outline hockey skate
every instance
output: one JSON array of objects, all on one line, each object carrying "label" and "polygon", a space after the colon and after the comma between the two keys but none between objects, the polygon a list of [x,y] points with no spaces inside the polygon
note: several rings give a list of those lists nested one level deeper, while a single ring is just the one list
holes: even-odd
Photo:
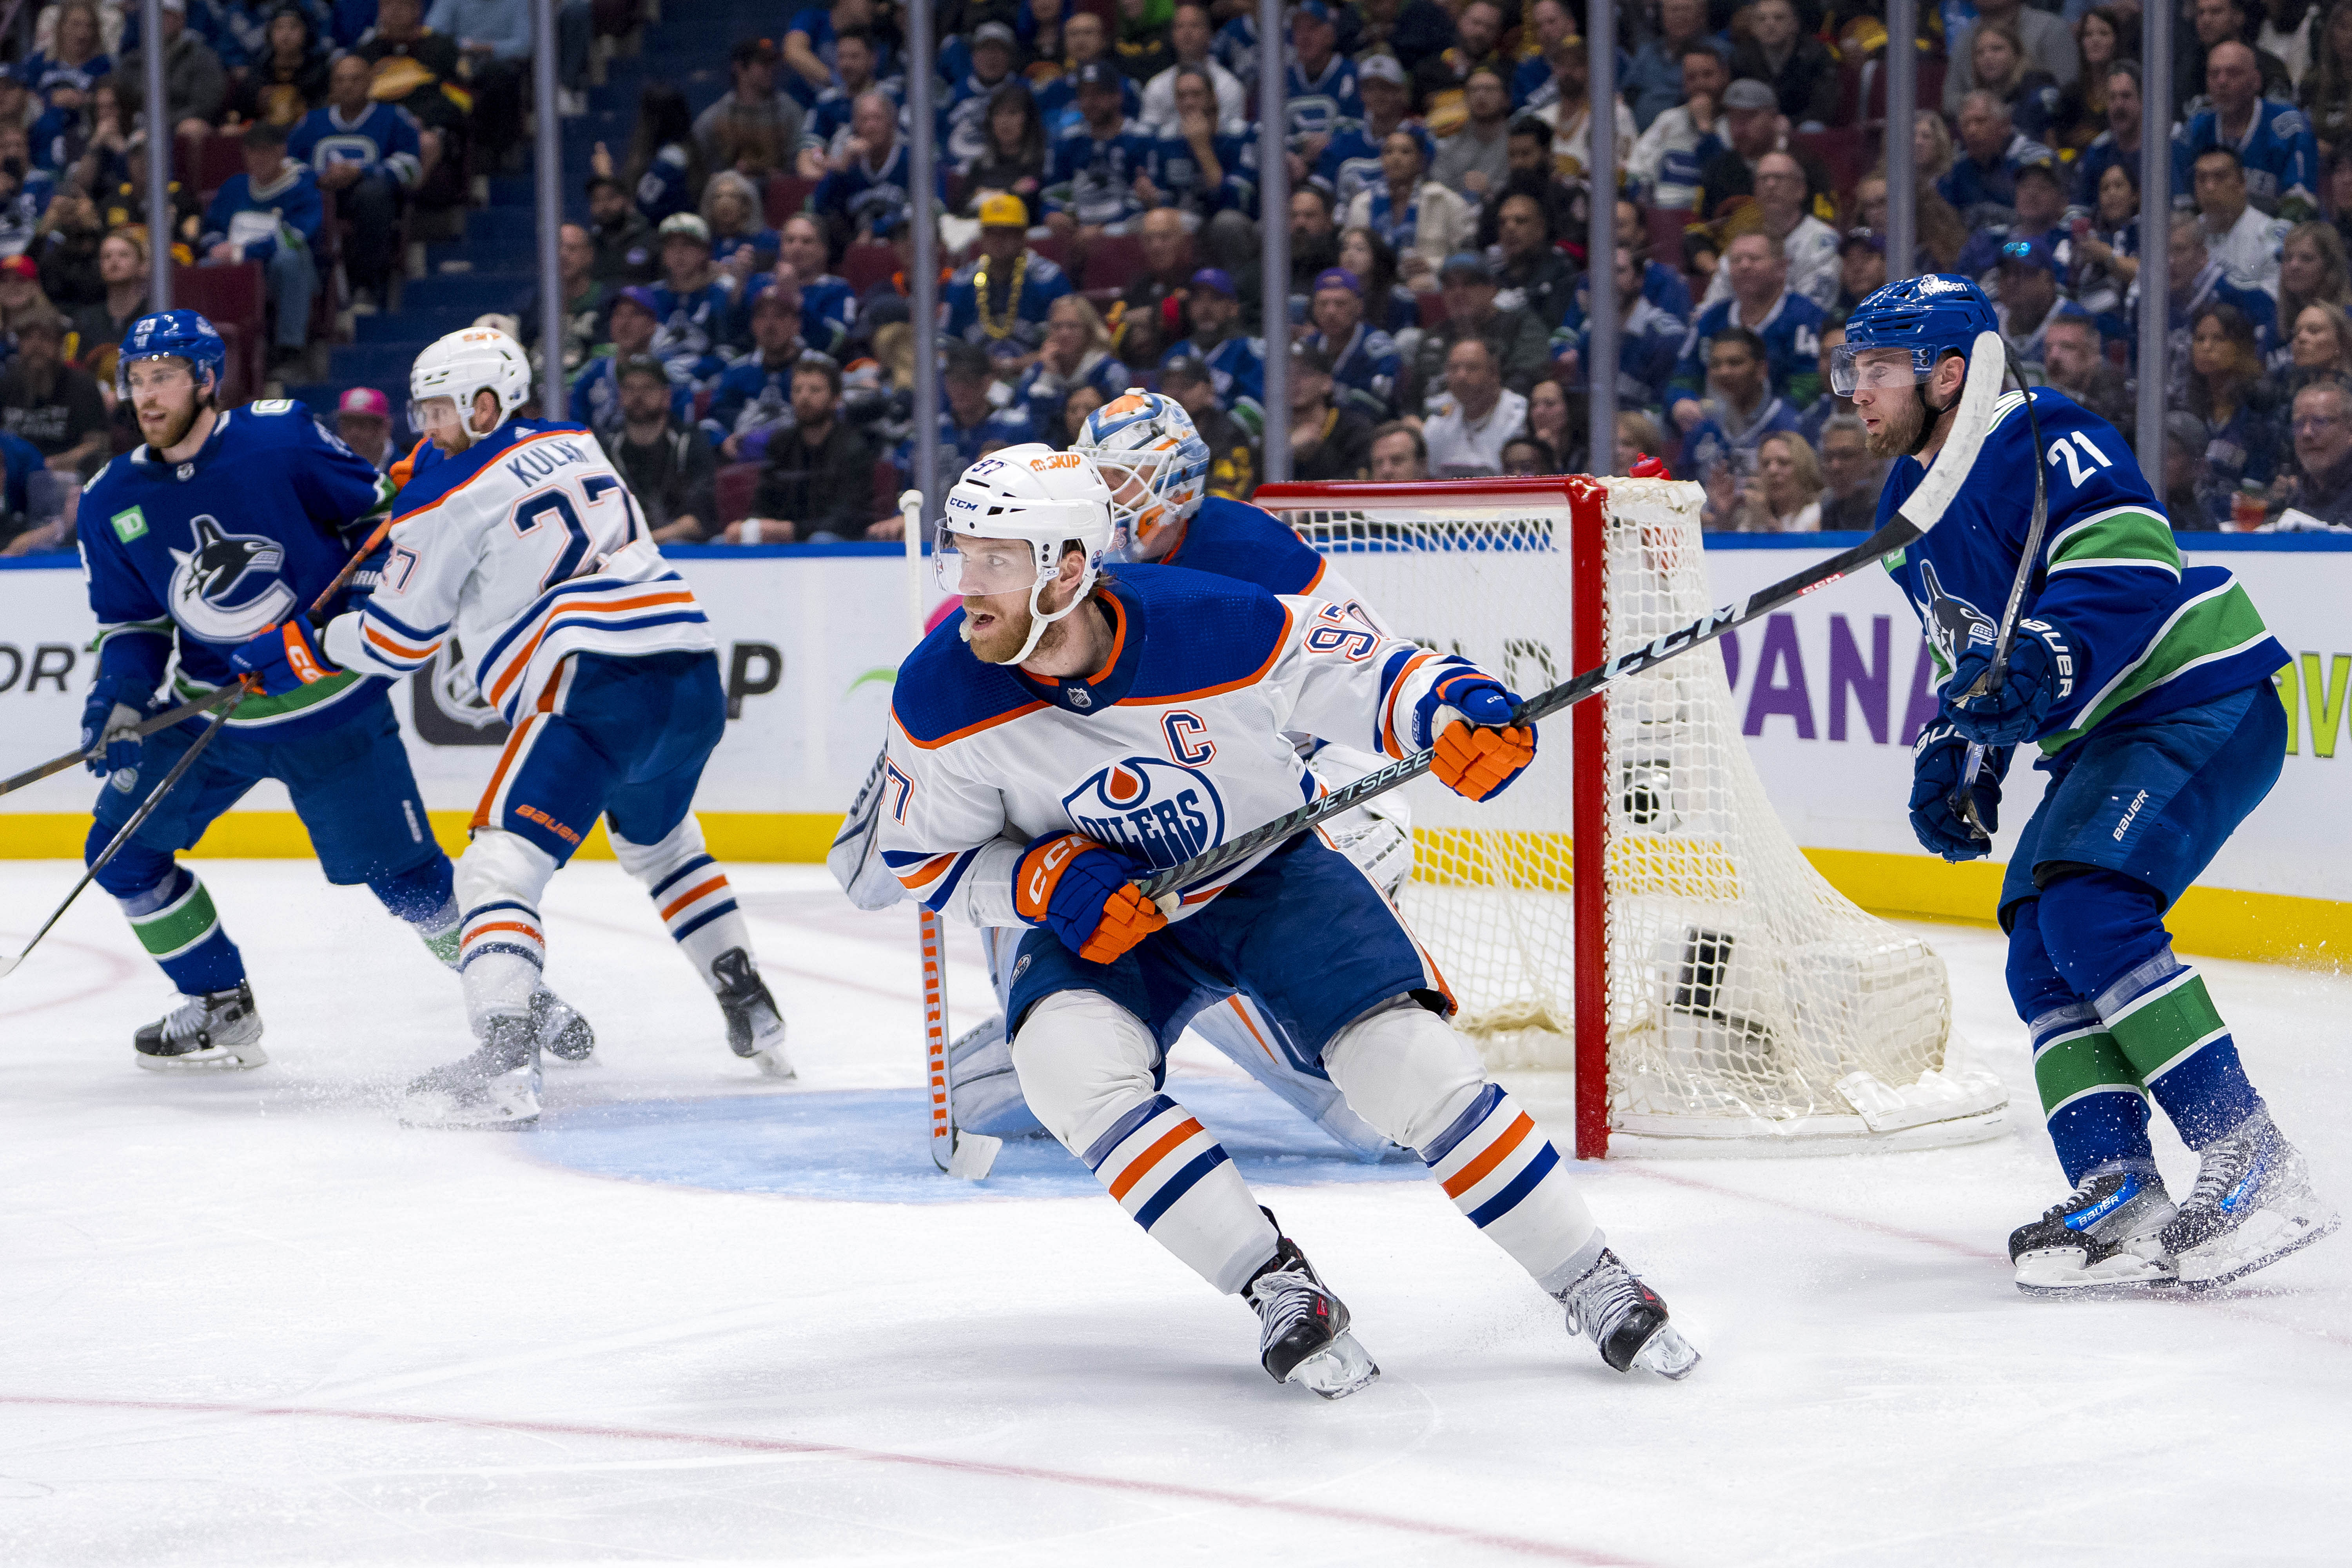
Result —
[{"label": "hockey skate", "polygon": [[1324,1286],[1295,1243],[1286,1237],[1279,1238],[1277,1254],[1252,1278],[1242,1292],[1261,1318],[1261,1361],[1267,1373],[1279,1383],[1299,1383],[1325,1399],[1339,1399],[1363,1389],[1379,1376],[1380,1369],[1349,1331],[1349,1317],[1344,1304]]},{"label": "hockey skate", "polygon": [[141,1068],[158,1071],[192,1072],[247,1069],[265,1065],[268,1059],[259,1044],[263,1027],[247,983],[242,981],[235,987],[191,997],[163,1017],[139,1029],[134,1037],[135,1060]]},{"label": "hockey skate", "polygon": [[2177,1211],[2153,1165],[2104,1167],[2088,1173],[2071,1196],[2013,1232],[2008,1244],[2019,1290],[2031,1297],[2098,1299],[2169,1289],[2178,1284],[2177,1271],[2163,1235]]},{"label": "hockey skate", "polygon": [[541,986],[531,995],[530,1017],[541,1051],[567,1065],[582,1065],[591,1061],[595,1045],[594,1032],[585,1018],[547,987]]},{"label": "hockey skate", "polygon": [[403,1124],[414,1127],[518,1130],[534,1126],[540,1118],[541,1055],[532,1022],[528,1016],[496,1016],[488,1021],[481,1047],[468,1057],[434,1069],[409,1083],[402,1113]]},{"label": "hockey skate", "polygon": [[720,984],[716,996],[725,1016],[730,1047],[738,1057],[753,1059],[765,1075],[789,1080],[797,1076],[784,1051],[786,1026],[769,991],[744,948],[728,949],[712,962],[712,973]]},{"label": "hockey skate", "polygon": [[2266,1112],[2259,1110],[2200,1151],[2200,1169],[2193,1191],[2163,1232],[2163,1242],[2173,1255],[2182,1285],[2193,1290],[2221,1288],[2333,1233],[2340,1222],[2340,1213],[2310,1187],[2305,1159],[2279,1132]]},{"label": "hockey skate", "polygon": [[1622,1373],[1639,1367],[1676,1381],[1688,1376],[1701,1357],[1670,1324],[1667,1305],[1604,1247],[1591,1267],[1556,1297],[1566,1308],[1569,1332],[1591,1337],[1607,1365]]}]

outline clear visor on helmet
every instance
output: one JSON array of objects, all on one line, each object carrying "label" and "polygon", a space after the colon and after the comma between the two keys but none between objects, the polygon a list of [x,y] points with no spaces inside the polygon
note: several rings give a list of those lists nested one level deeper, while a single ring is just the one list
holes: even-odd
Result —
[{"label": "clear visor on helmet", "polygon": [[428,437],[436,429],[457,424],[458,420],[457,402],[454,396],[444,395],[417,399],[413,398],[407,407],[410,427]]},{"label": "clear visor on helmet", "polygon": [[1835,395],[1851,398],[1858,388],[1892,389],[1912,385],[1929,378],[1937,359],[1937,351],[1923,347],[1903,348],[1841,343],[1831,351],[1830,383]]},{"label": "clear visor on helmet", "polygon": [[1013,592],[1027,592],[1052,574],[1054,563],[1040,559],[1040,547],[1028,540],[983,538],[955,533],[942,522],[935,527],[933,561],[936,580],[943,592],[954,596],[989,596]]}]

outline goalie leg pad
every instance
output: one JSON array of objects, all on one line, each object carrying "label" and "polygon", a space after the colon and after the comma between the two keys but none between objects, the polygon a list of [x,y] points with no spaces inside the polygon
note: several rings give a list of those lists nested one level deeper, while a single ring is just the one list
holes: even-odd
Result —
[{"label": "goalie leg pad", "polygon": [[1356,1157],[1373,1163],[1402,1152],[1349,1106],[1339,1089],[1320,1070],[1303,1067],[1276,1020],[1245,996],[1236,993],[1192,1016],[1187,1026]]},{"label": "goalie leg pad", "polygon": [[1154,1088],[1160,1047],[1141,1019],[1100,993],[1065,989],[1031,1007],[1015,1037],[1012,1054],[1026,1100],[1048,1131],[1088,1164],[1115,1200],[1155,1239],[1223,1293],[1237,1293],[1275,1254],[1280,1238],[1218,1142],[1178,1103]]},{"label": "goalie leg pad", "polygon": [[1399,1143],[1417,1150],[1438,1183],[1464,1215],[1514,1258],[1546,1290],[1556,1293],[1573,1283],[1602,1245],[1599,1228],[1545,1133],[1505,1090],[1484,1079],[1482,1065],[1465,1040],[1441,1018],[1409,1000],[1400,999],[1349,1024],[1324,1051],[1325,1067],[1363,1119]]}]

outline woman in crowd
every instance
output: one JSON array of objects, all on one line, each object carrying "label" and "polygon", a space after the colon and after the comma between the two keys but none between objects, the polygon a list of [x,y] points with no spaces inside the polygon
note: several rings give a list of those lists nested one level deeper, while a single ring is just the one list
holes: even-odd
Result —
[{"label": "woman in crowd", "polygon": [[1780,432],[1764,437],[1758,449],[1757,473],[1742,487],[1736,526],[1740,531],[1759,532],[1819,531],[1821,524],[1820,497],[1824,487],[1818,461],[1810,444],[1798,433]]},{"label": "woman in crowd", "polygon": [[1646,458],[1670,467],[1673,460],[1659,424],[1648,415],[1636,411],[1621,411],[1616,417],[1615,427],[1616,440],[1611,473],[1628,476],[1637,462]]},{"label": "woman in crowd", "polygon": [[2347,138],[2352,138],[2352,0],[2337,0],[2328,9],[2315,43],[2315,58],[2301,82],[2298,96],[2325,156],[2345,152]]},{"label": "woman in crowd", "polygon": [[2054,148],[2081,150],[2107,130],[2106,79],[2110,67],[2118,60],[2137,60],[2141,54],[2137,16],[2103,6],[2083,13],[2074,30],[2079,59],[2076,79],[2060,91],[2057,110],[2044,138]]},{"label": "woman in crowd", "polygon": [[2299,224],[2287,233],[2281,248],[2277,321],[2291,331],[2304,308],[2315,302],[2352,306],[2352,267],[2342,235],[2331,225],[2315,221]]},{"label": "woman in crowd", "polygon": [[1063,28],[1066,8],[1061,0],[1028,0],[1020,8],[1014,25],[1018,40],[1029,53],[1034,63],[1029,68],[1032,79],[1041,83],[1060,74],[1060,63],[1064,55]]},{"label": "woman in crowd", "polygon": [[1562,472],[1559,461],[1549,444],[1532,436],[1522,433],[1507,439],[1500,451],[1502,475],[1509,477],[1527,477],[1551,475]]},{"label": "woman in crowd", "polygon": [[1045,430],[1045,438],[1058,449],[1068,450],[1074,447],[1083,430],[1087,419],[1108,401],[1101,391],[1092,384],[1081,384],[1072,390],[1063,403],[1056,419]]},{"label": "woman in crowd", "polygon": [[713,262],[737,279],[739,286],[756,273],[773,268],[781,243],[777,231],[764,226],[762,197],[748,178],[730,169],[723,169],[709,176],[701,200],[701,214],[711,231]]},{"label": "woman in crowd", "polygon": [[2291,443],[2292,405],[2294,395],[2312,382],[2323,380],[2352,380],[2352,319],[2340,305],[2326,302],[2315,302],[2304,306],[2294,320],[2284,353],[2287,361],[2278,400],[2280,426],[2274,437],[2284,454]]},{"label": "woman in crowd", "polygon": [[101,195],[117,190],[131,180],[130,165],[131,118],[123,112],[116,85],[110,79],[100,81],[90,93],[90,127],[71,173],[84,190]]},{"label": "woman in crowd", "polygon": [[2122,336],[2130,330],[2124,312],[2126,296],[2137,275],[2138,216],[2139,202],[2136,170],[2127,163],[2110,165],[2100,177],[2096,213],[2087,220],[2078,220],[2074,235],[2076,256],[2073,283],[2076,301],[2095,319],[2103,336]]},{"label": "woman in crowd", "polygon": [[2185,410],[2197,417],[2204,428],[2203,458],[2196,485],[2204,514],[2214,527],[2227,526],[2242,486],[2261,490],[2276,476],[2279,395],[2264,374],[2254,328],[2243,313],[2227,303],[2212,302],[2199,308],[2191,321]]},{"label": "woman in crowd", "polygon": [[1525,433],[1544,444],[1555,458],[1562,459],[1583,445],[1571,437],[1570,405],[1560,381],[1549,378],[1538,382],[1528,392]]},{"label": "woman in crowd", "polygon": [[2014,24],[2005,19],[1980,18],[1970,30],[1969,47],[1974,79],[1979,89],[1992,92],[2009,108],[2012,125],[2033,141],[2044,141],[2060,108],[2060,94],[2053,78],[2048,72],[2029,68],[2021,37]]},{"label": "woman in crowd", "polygon": [[1396,252],[1390,244],[1370,229],[1360,226],[1344,230],[1339,247],[1339,266],[1356,274],[1365,286],[1366,319],[1375,327],[1394,334],[1418,328],[1419,308],[1413,293],[1399,282]]},{"label": "woman in crowd", "polygon": [[1047,150],[1043,121],[1032,90],[1020,80],[1007,80],[992,93],[987,112],[987,150],[965,170],[964,216],[975,216],[979,198],[989,192],[1005,192],[1021,197],[1029,206],[1033,222],[1042,221],[1042,204],[1039,199],[1045,171]]},{"label": "woman in crowd", "polygon": [[91,92],[113,70],[113,62],[105,50],[99,10],[93,0],[66,0],[57,10],[53,49],[28,56],[15,71],[39,102],[38,114],[27,130],[32,146],[48,166],[62,167],[79,154],[78,142],[86,120]]},{"label": "woman in crowd", "polygon": [[268,56],[247,68],[229,99],[228,112],[233,121],[265,122],[289,129],[327,98],[330,71],[329,55],[318,43],[310,17],[298,6],[287,4],[275,12],[267,23]]},{"label": "woman in crowd", "polygon": [[1359,193],[1347,210],[1345,226],[1368,229],[1392,247],[1399,257],[1402,280],[1419,291],[1437,289],[1437,269],[1446,257],[1464,247],[1475,231],[1475,215],[1464,198],[1451,189],[1424,178],[1429,154],[1426,131],[1408,124],[1391,132],[1382,142],[1381,158],[1384,178]]},{"label": "woman in crowd", "polygon": [[700,145],[692,132],[692,111],[678,87],[655,80],[642,89],[627,169],[617,174],[614,160],[604,143],[597,143],[592,156],[592,171],[601,178],[619,177],[647,222],[656,229],[664,219],[677,213],[695,211],[708,172]]},{"label": "woman in crowd", "polygon": [[1065,401],[1080,386],[1092,386],[1107,400],[1122,393],[1129,383],[1129,372],[1112,354],[1109,332],[1094,305],[1081,294],[1065,294],[1049,306],[1045,343],[1035,361],[1024,371],[1013,391],[1013,402],[1026,405],[1033,422],[1040,429],[1051,430]]},{"label": "woman in crowd", "polygon": [[1931,185],[1952,169],[1957,156],[1956,145],[1950,130],[1940,113],[1932,110],[1921,110],[1915,114],[1914,157],[1918,171],[1916,183],[1923,187]]}]

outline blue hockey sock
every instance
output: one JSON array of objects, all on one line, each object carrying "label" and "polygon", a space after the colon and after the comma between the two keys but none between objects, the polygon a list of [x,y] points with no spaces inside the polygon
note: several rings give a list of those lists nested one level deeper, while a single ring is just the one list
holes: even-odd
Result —
[{"label": "blue hockey sock", "polygon": [[191,870],[174,865],[169,875],[146,891],[118,900],[142,943],[180,992],[190,996],[233,988],[247,977],[240,952],[223,930],[206,888]]},{"label": "blue hockey sock", "polygon": [[420,938],[439,962],[452,968],[457,968],[460,945],[460,913],[454,892],[454,867],[446,855],[436,855],[430,862],[404,872],[372,879],[367,885],[390,912],[415,928]]}]

